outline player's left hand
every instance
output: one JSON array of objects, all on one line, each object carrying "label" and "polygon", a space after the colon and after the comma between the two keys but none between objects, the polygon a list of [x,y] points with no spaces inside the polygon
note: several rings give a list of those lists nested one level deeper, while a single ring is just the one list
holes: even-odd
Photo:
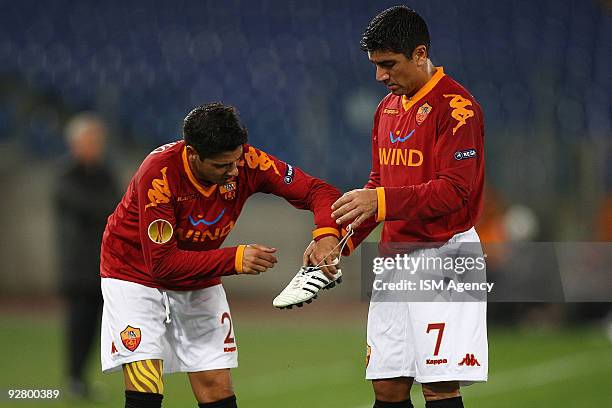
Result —
[{"label": "player's left hand", "polygon": [[312,265],[316,265],[320,263],[331,266],[325,266],[321,267],[321,271],[330,279],[333,279],[333,275],[337,274],[337,268],[333,265],[335,260],[339,258],[339,248],[337,248],[339,241],[335,236],[327,236],[315,241],[313,240],[306,249],[303,256],[303,266]]},{"label": "player's left hand", "polygon": [[343,225],[350,223],[353,229],[360,225],[364,221],[376,212],[378,203],[377,194],[376,189],[356,189],[343,194],[337,201],[332,204],[332,212],[331,216],[335,219],[338,224]]}]

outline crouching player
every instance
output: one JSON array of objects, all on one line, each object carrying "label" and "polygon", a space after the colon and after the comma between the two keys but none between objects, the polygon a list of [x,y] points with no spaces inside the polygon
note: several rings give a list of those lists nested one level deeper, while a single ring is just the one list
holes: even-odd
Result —
[{"label": "crouching player", "polygon": [[235,274],[257,274],[265,272],[277,262],[274,248],[261,244],[220,247],[233,228],[248,197],[257,192],[270,193],[283,197],[295,207],[312,211],[316,225],[314,250],[318,260],[333,252],[338,242],[336,225],[331,216],[331,204],[341,196],[335,188],[247,144],[247,130],[241,125],[234,107],[213,103],[193,109],[184,119],[183,140],[161,146],[147,156],[132,179],[122,200],[108,220],[103,238],[101,257],[101,283],[104,300],[101,341],[102,370],[106,373],[122,369],[125,381],[125,408],[160,407],[164,390],[162,373],[186,372],[199,407],[237,407],[229,369],[237,367],[237,350],[230,312],[220,277]]}]

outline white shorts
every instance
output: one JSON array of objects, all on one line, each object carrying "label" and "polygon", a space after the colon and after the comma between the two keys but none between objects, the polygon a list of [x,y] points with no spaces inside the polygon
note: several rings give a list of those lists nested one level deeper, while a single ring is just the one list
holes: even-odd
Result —
[{"label": "white shorts", "polygon": [[[368,355],[366,373],[367,380],[403,377],[413,377],[417,382],[424,383],[447,381],[458,381],[464,386],[476,382],[486,381],[488,374],[488,349],[486,323],[486,302],[370,302],[367,331]],[[454,236],[449,242],[480,242],[474,227],[468,231]],[[444,250],[447,244],[439,249]]]},{"label": "white shorts", "polygon": [[146,359],[160,359],[164,361],[164,373],[181,372],[194,372],[237,367],[237,351],[230,312],[223,287],[218,285],[195,291],[165,291],[126,281],[107,278],[102,278],[101,286],[104,299],[101,333],[101,355],[102,371],[106,373],[119,370],[123,364]]}]

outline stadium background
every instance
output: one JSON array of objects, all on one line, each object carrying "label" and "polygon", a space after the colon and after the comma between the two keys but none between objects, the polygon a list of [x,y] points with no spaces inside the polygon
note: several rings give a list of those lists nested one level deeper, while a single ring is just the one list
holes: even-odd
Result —
[{"label": "stadium background", "polygon": [[[385,91],[374,79],[374,70],[357,44],[363,29],[376,13],[395,3],[356,1],[245,1],[99,2],[83,1],[0,1],[0,176],[1,183],[0,318],[2,330],[0,388],[62,388],[62,304],[55,295],[57,286],[55,220],[49,198],[58,159],[65,151],[61,129],[69,117],[82,110],[97,110],[109,121],[112,130],[108,156],[125,184],[144,156],[156,146],[180,138],[181,119],[194,106],[216,99],[236,106],[249,130],[251,143],[345,190],[362,186],[368,176],[372,112]],[[612,220],[612,7],[610,1],[500,1],[414,1],[409,4],[427,19],[432,37],[431,60],[468,88],[484,108],[486,124],[488,201],[481,231],[490,240],[612,241]],[[359,256],[345,262],[346,283],[301,311],[273,311],[271,301],[295,272],[311,228],[311,217],[273,197],[253,197],[228,242],[260,242],[279,247],[280,265],[264,276],[225,279],[241,351],[241,367],[236,371],[237,389],[242,406],[367,407],[371,399],[369,384],[362,380],[366,303],[359,300]],[[601,394],[612,371],[612,350],[603,323],[607,305],[491,305],[491,382],[465,391],[469,406],[513,406],[518,403],[549,406],[596,406],[610,399]],[[96,356],[92,356],[91,377],[97,381],[105,405],[121,400],[121,376],[100,376]],[[184,377],[170,376],[166,406],[194,405]],[[51,406],[86,406],[63,399]],[[29,406],[0,398],[0,404]]]}]

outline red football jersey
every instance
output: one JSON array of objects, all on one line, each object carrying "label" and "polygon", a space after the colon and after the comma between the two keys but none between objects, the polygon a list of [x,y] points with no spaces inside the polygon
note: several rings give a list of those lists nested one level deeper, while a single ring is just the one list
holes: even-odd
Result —
[{"label": "red football jersey", "polygon": [[376,188],[378,196],[378,213],[358,228],[352,240],[355,245],[365,238],[378,222],[385,221],[382,234],[381,242],[445,242],[457,233],[468,230],[476,224],[482,209],[484,178],[484,129],[482,112],[479,105],[468,91],[444,73],[442,67],[437,67],[435,73],[425,86],[410,98],[389,94],[380,103],[375,114],[372,135],[372,167],[369,180],[364,188]]},{"label": "red football jersey", "polygon": [[235,180],[222,186],[214,184],[203,184],[193,175],[188,163],[184,141],[179,141],[159,147],[146,158],[132,179],[122,200],[108,220],[103,237],[101,255],[101,276],[129,281],[152,287],[174,290],[196,290],[220,283],[220,276],[241,272],[244,246],[220,248],[234,226],[248,197],[257,192],[270,193],[283,197],[296,207],[313,211],[317,229],[312,233],[316,240],[330,234],[339,235],[334,221],[331,217],[331,204],[341,195],[337,189],[249,145],[244,145],[243,155],[239,163],[239,175]]}]

